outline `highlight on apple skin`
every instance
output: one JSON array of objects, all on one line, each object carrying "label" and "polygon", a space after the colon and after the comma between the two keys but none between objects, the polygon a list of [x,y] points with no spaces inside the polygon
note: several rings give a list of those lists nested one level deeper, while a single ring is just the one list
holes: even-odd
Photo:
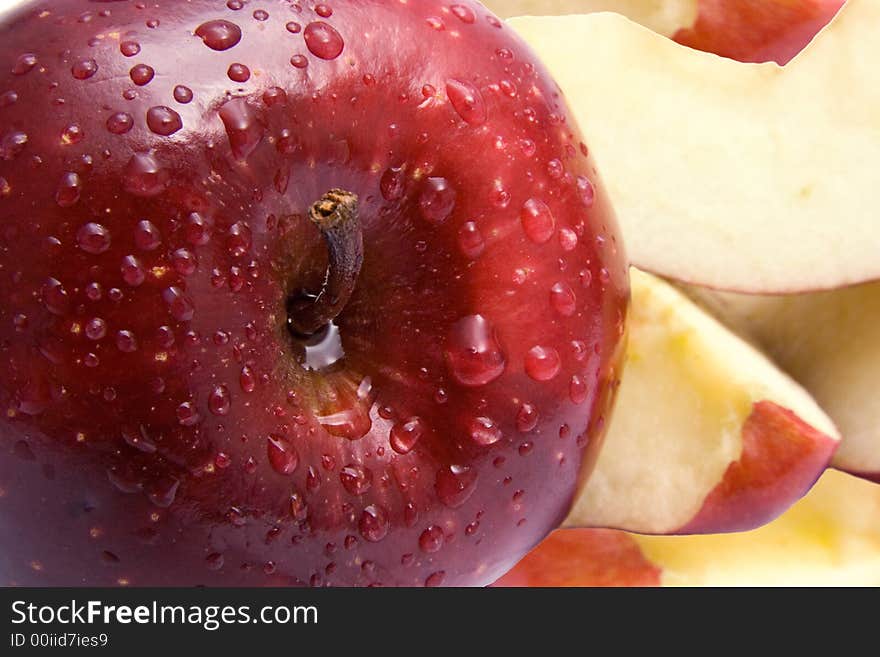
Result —
[{"label": "highlight on apple skin", "polygon": [[0,28],[0,389],[0,582],[23,585],[483,585],[495,580],[563,520],[596,455],[619,371],[628,299],[628,270],[610,204],[590,154],[552,77],[513,31],[476,2],[342,0],[258,9],[237,0],[95,3],[84,0],[35,0],[4,16]]},{"label": "highlight on apple skin", "polygon": [[760,353],[667,283],[634,268],[631,275],[633,294],[628,346],[616,408],[593,473],[563,526],[571,527],[606,527],[652,534],[716,533],[751,530],[772,520],[798,501],[825,471],[840,441],[837,427],[807,392]]}]

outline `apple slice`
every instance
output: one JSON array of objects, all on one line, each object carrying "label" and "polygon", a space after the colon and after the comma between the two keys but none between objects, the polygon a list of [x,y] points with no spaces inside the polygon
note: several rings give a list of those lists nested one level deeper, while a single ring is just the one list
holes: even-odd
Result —
[{"label": "apple slice", "polygon": [[681,29],[694,26],[697,19],[700,0],[487,0],[483,3],[499,16],[505,18],[529,15],[553,15],[584,14],[603,11],[609,11],[621,14],[663,35],[671,36]]},{"label": "apple slice", "polygon": [[757,342],[790,374],[807,388],[840,428],[843,440],[833,459],[834,467],[880,482],[880,399],[877,394],[880,384],[880,343],[877,339],[877,327],[880,323],[880,284],[872,283],[834,291],[781,297],[744,295],[716,292],[699,288],[688,288],[687,292],[733,328]]},{"label": "apple slice", "polygon": [[743,64],[683,47],[616,14],[601,13],[582,16],[514,18],[509,22],[535,48],[564,90],[591,144],[616,206],[633,264],[687,282],[736,291],[787,292],[824,289],[880,278],[880,237],[874,213],[880,188],[880,71],[875,64],[880,54],[875,28],[880,22],[880,2],[852,0],[802,54],[784,69],[772,64]]},{"label": "apple slice", "polygon": [[647,586],[656,585],[707,586],[880,586],[880,488],[842,473],[828,470],[806,497],[775,521],[757,530],[739,534],[675,537],[640,536],[606,530],[560,530],[552,534],[495,586]]},{"label": "apple slice", "polygon": [[607,527],[655,534],[736,531],[751,529],[775,518],[805,493],[825,469],[839,440],[833,423],[805,391],[763,356],[669,285],[651,275],[632,270],[633,298],[629,347],[616,409],[593,474],[566,521],[567,526]]}]

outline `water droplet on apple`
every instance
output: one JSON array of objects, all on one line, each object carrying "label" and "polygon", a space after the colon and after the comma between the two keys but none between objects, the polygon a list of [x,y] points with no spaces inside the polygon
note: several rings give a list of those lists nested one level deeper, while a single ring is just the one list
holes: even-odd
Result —
[{"label": "water droplet on apple", "polygon": [[487,112],[481,92],[473,85],[468,82],[455,79],[449,79],[446,84],[446,93],[454,109],[463,120],[470,125],[479,126],[485,123],[487,119]]},{"label": "water droplet on apple", "polygon": [[135,153],[128,162],[123,172],[123,186],[126,191],[136,196],[145,197],[157,196],[164,191],[170,179],[170,173],[161,166],[155,156],[151,153]]},{"label": "water droplet on apple", "polygon": [[210,241],[211,231],[211,222],[197,213],[192,213],[187,217],[186,224],[186,238],[189,243],[195,246],[203,246]]},{"label": "water droplet on apple", "polygon": [[441,586],[445,578],[445,571],[437,571],[428,576],[425,581],[424,585],[428,588],[437,587]]},{"label": "water droplet on apple", "polygon": [[123,112],[112,114],[107,120],[106,125],[108,131],[113,134],[118,135],[124,134],[130,131],[134,124],[133,118],[130,114]]},{"label": "water droplet on apple", "polygon": [[308,65],[308,58],[301,54],[293,54],[290,59],[290,64],[296,68],[301,69],[305,69]]},{"label": "water droplet on apple", "polygon": [[297,469],[299,462],[299,456],[297,450],[291,445],[284,443],[282,437],[272,434],[267,441],[267,454],[271,466],[277,473],[285,476],[289,476]]},{"label": "water droplet on apple", "polygon": [[558,282],[551,288],[550,297],[550,303],[556,312],[565,317],[571,317],[576,311],[576,296],[574,290],[566,283],[562,282]]},{"label": "water droplet on apple", "polygon": [[218,571],[222,569],[224,564],[224,558],[222,554],[214,552],[206,556],[206,566],[209,570],[214,571]]},{"label": "water droplet on apple", "polygon": [[240,221],[234,224],[229,228],[227,242],[226,244],[228,253],[235,258],[240,258],[247,254],[251,246],[252,240],[252,233],[247,223]]},{"label": "water droplet on apple", "polygon": [[330,25],[322,21],[316,21],[307,25],[304,31],[304,36],[307,48],[315,56],[325,60],[331,60],[337,58],[342,52],[344,48],[344,40],[337,30]]},{"label": "water droplet on apple", "polygon": [[392,428],[389,435],[389,441],[392,448],[396,453],[403,455],[408,454],[415,446],[424,434],[426,428],[424,422],[418,417],[412,417],[406,421],[395,423]]},{"label": "water droplet on apple", "polygon": [[242,33],[240,27],[234,23],[221,19],[206,22],[199,26],[195,31],[195,35],[201,38],[205,45],[215,51],[224,51],[233,47],[239,43],[242,37]]},{"label": "water droplet on apple", "polygon": [[362,536],[367,540],[371,542],[379,542],[387,535],[389,528],[389,522],[387,513],[384,508],[378,505],[369,505],[363,510],[359,523],[359,529]]},{"label": "water droplet on apple", "polygon": [[238,63],[234,63],[229,66],[227,73],[229,79],[235,82],[243,83],[249,80],[251,75],[250,69],[246,65]]},{"label": "water droplet on apple", "polygon": [[472,387],[486,385],[502,375],[506,364],[506,359],[496,338],[492,326],[482,315],[470,315],[459,320],[453,326],[448,339],[445,354],[446,361],[452,375],[461,385]]},{"label": "water droplet on apple", "polygon": [[169,308],[169,312],[174,319],[181,322],[190,321],[194,314],[194,307],[192,301],[185,296],[182,290],[179,287],[173,286],[165,289],[162,293],[163,298]]},{"label": "water droplet on apple", "polygon": [[561,368],[561,359],[557,350],[553,347],[535,346],[530,349],[526,355],[525,360],[525,370],[529,377],[537,381],[548,381],[555,377],[559,372]]},{"label": "water droplet on apple", "polygon": [[470,7],[463,5],[458,4],[450,6],[450,9],[453,15],[454,15],[465,24],[473,24],[476,18],[473,11]]},{"label": "water droplet on apple", "polygon": [[468,431],[471,440],[476,444],[482,447],[490,446],[497,443],[502,440],[503,434],[500,428],[494,421],[486,417],[478,417],[471,420]]},{"label": "water droplet on apple", "polygon": [[122,437],[126,444],[144,453],[151,454],[156,452],[158,448],[149,435],[145,427],[142,425],[136,428],[129,426],[124,426],[121,431]]},{"label": "water droplet on apple", "polygon": [[78,80],[85,80],[91,78],[98,70],[98,65],[94,59],[86,58],[87,59],[82,59],[74,63],[71,69],[71,72],[74,78]]},{"label": "water droplet on apple", "polygon": [[104,338],[106,335],[107,328],[106,323],[102,318],[92,318],[86,323],[85,332],[87,338],[93,341],[98,341]]},{"label": "water droplet on apple", "polygon": [[119,351],[125,353],[132,353],[138,350],[138,343],[136,337],[132,331],[126,330],[119,330],[116,335],[116,344]]},{"label": "water droplet on apple", "polygon": [[383,174],[380,180],[380,191],[385,200],[390,201],[398,200],[403,197],[405,189],[405,173],[403,167],[389,167]]},{"label": "water droplet on apple", "polygon": [[120,269],[122,277],[126,284],[132,287],[138,287],[143,283],[146,277],[146,270],[140,261],[133,255],[124,256]]},{"label": "water droplet on apple", "polygon": [[464,223],[458,232],[458,240],[459,248],[465,256],[472,259],[476,259],[484,252],[486,244],[482,234],[474,221],[469,221]]},{"label": "water droplet on apple", "polygon": [[584,380],[579,375],[573,375],[570,381],[569,388],[569,395],[572,402],[577,405],[581,404],[586,400],[588,393],[588,388]]},{"label": "water droplet on apple", "polygon": [[127,57],[131,57],[135,56],[140,53],[141,47],[139,43],[135,41],[131,40],[127,40],[120,43],[120,51],[123,55]]},{"label": "water droplet on apple", "polygon": [[201,422],[201,416],[194,404],[191,402],[184,402],[177,407],[176,414],[179,422],[182,426],[189,427],[194,426]]},{"label": "water droplet on apple", "polygon": [[91,222],[84,225],[78,230],[76,238],[77,244],[79,248],[88,253],[96,255],[106,252],[111,246],[111,237],[109,231],[101,224]]},{"label": "water droplet on apple", "polygon": [[37,65],[38,61],[36,55],[32,53],[24,53],[17,58],[11,70],[12,74],[18,76],[23,75],[29,72]]},{"label": "water droplet on apple", "polygon": [[577,189],[582,203],[588,208],[592,207],[595,201],[595,188],[589,179],[583,176],[579,176],[577,179]]},{"label": "water droplet on apple", "polygon": [[193,92],[189,87],[182,85],[175,85],[173,92],[173,97],[178,103],[187,104],[193,100]]},{"label": "water droplet on apple", "polygon": [[436,525],[432,525],[425,529],[421,534],[419,538],[419,546],[422,552],[429,553],[434,553],[440,550],[443,545],[445,537],[442,528]]},{"label": "water droplet on apple", "polygon": [[233,154],[238,159],[245,159],[255,150],[262,140],[264,135],[264,128],[259,121],[255,111],[244,98],[236,98],[224,104],[219,111],[219,115],[224,125]]},{"label": "water droplet on apple", "polygon": [[367,409],[359,407],[348,409],[327,415],[317,417],[319,422],[330,435],[346,438],[353,441],[363,438],[372,429],[372,422]]},{"label": "water droplet on apple", "polygon": [[177,273],[183,276],[190,276],[197,270],[198,262],[196,255],[191,250],[184,248],[173,251],[170,257],[172,265]]},{"label": "water droplet on apple", "polygon": [[293,21],[289,21],[285,26],[288,32],[292,34],[297,34],[302,31],[302,27],[300,23]]},{"label": "water droplet on apple", "polygon": [[179,480],[168,477],[161,480],[150,486],[147,496],[151,503],[161,508],[168,508],[173,504],[180,484]]},{"label": "water droplet on apple", "polygon": [[147,113],[147,126],[152,132],[161,136],[169,136],[180,130],[183,126],[181,117],[176,111],[166,106],[154,106],[149,109]]},{"label": "water droplet on apple", "polygon": [[372,473],[369,469],[357,464],[350,464],[343,467],[340,472],[340,480],[344,488],[352,495],[362,495],[372,488],[373,477]]},{"label": "water droplet on apple", "polygon": [[231,406],[231,395],[228,389],[225,385],[217,385],[212,390],[209,396],[208,403],[209,409],[212,414],[219,416],[224,416],[229,413]]},{"label": "water droplet on apple", "polygon": [[517,429],[521,432],[526,433],[532,431],[537,425],[539,418],[539,414],[535,406],[529,403],[523,403],[520,407],[517,413],[516,420]]},{"label": "water droplet on apple", "polygon": [[555,231],[555,220],[550,209],[544,202],[537,199],[531,198],[523,206],[520,213],[521,222],[526,236],[533,242],[537,244],[543,244],[551,239]]},{"label": "water droplet on apple", "polygon": [[475,491],[477,480],[477,472],[469,467],[460,465],[452,465],[443,468],[438,472],[435,482],[435,489],[439,499],[446,506],[454,509],[463,506]]},{"label": "water droplet on apple", "polygon": [[246,393],[252,393],[256,387],[256,375],[253,370],[249,365],[244,365],[240,373],[239,380],[241,389]]},{"label": "water droplet on apple", "polygon": [[71,123],[64,128],[61,134],[61,143],[66,146],[78,143],[85,137],[84,133],[80,125],[75,123]]},{"label": "water droplet on apple", "polygon": [[0,143],[0,160],[10,161],[17,157],[23,150],[28,142],[28,135],[21,131],[11,131],[4,136]]},{"label": "water droplet on apple", "polygon": [[145,64],[138,64],[131,68],[129,74],[132,82],[138,86],[144,86],[150,83],[153,79],[155,75],[155,72],[153,68]]},{"label": "water droplet on apple", "polygon": [[63,208],[70,207],[74,205],[80,200],[82,188],[81,178],[78,174],[71,172],[66,172],[62,177],[57,188],[55,198],[58,205]]}]

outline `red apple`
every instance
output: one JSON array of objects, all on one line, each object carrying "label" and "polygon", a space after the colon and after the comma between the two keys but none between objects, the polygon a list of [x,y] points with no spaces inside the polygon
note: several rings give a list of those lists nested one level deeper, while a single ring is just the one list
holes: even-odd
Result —
[{"label": "red apple", "polygon": [[618,368],[628,295],[625,262],[614,219],[593,163],[558,88],[521,40],[477,2],[334,0],[327,4],[225,0],[114,2],[56,0],[29,3],[0,24],[0,335],[0,536],[0,582],[29,585],[486,584],[499,577],[563,519],[598,447]]}]

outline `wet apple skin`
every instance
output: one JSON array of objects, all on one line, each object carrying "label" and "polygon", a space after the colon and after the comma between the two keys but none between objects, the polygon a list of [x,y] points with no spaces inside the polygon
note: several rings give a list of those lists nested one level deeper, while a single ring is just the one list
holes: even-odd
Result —
[{"label": "wet apple skin", "polygon": [[[591,157],[557,87],[517,37],[476,3],[411,0],[405,10],[382,2],[332,2],[327,9],[271,7],[266,17],[219,2],[98,3],[66,0],[28,5],[0,26],[0,140],[13,133],[0,160],[0,357],[0,536],[0,581],[23,585],[483,585],[494,581],[562,521],[599,448],[619,369],[628,299],[625,257],[610,205]],[[326,270],[326,248],[306,217],[308,207],[333,187],[359,196],[366,258],[354,296],[336,320],[345,356],[320,373],[302,368],[302,348],[285,328],[289,295],[320,290]],[[504,366],[476,384],[453,365],[465,340],[497,366],[499,352]],[[239,27],[241,39],[223,51],[210,47],[198,27],[219,19]],[[407,454],[390,445],[391,429],[417,417],[423,433]],[[309,44],[303,35],[317,22],[332,26],[345,45],[331,60],[333,35]],[[474,438],[474,420],[489,420],[501,439],[487,445]],[[463,319],[481,317],[483,333],[456,333]],[[280,472],[272,445],[281,445],[292,472]],[[38,62],[24,73],[11,72],[28,53]],[[119,113],[130,115],[132,128],[120,134]]]}]

